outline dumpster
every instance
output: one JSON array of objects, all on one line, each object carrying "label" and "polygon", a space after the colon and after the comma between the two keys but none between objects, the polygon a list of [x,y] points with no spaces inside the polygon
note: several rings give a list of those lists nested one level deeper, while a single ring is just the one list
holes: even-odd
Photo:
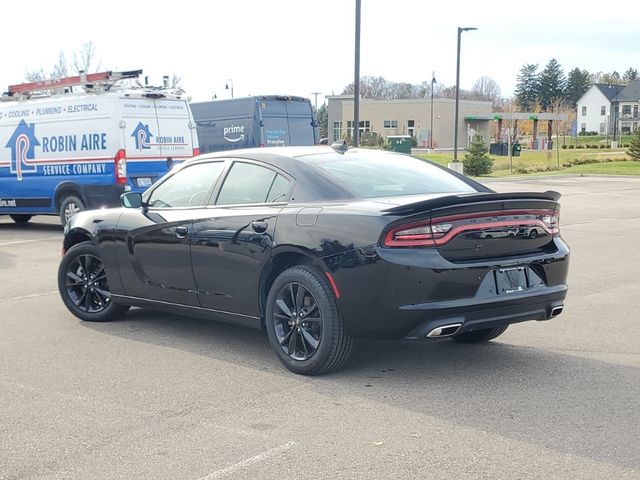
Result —
[{"label": "dumpster", "polygon": [[391,147],[392,151],[403,153],[411,153],[411,151],[413,140],[412,136],[408,135],[391,135],[386,137]]}]

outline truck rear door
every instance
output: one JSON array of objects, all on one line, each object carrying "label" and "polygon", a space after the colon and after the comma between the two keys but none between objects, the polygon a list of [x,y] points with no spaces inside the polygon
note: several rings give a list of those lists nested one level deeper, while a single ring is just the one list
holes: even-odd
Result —
[{"label": "truck rear door", "polygon": [[123,99],[123,143],[126,149],[127,173],[130,185],[136,190],[143,191],[154,183],[172,167],[174,163],[190,158],[196,153],[198,145],[189,108],[185,99],[165,98],[162,94],[150,93],[134,98]]}]

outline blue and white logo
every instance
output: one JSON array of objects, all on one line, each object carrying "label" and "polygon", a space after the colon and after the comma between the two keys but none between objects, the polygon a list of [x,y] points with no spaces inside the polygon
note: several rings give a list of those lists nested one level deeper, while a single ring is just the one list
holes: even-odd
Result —
[{"label": "blue and white logo", "polygon": [[16,174],[18,180],[22,180],[24,173],[37,173],[37,165],[29,163],[29,160],[35,160],[35,146],[41,146],[35,135],[35,124],[28,124],[22,119],[5,147],[11,149],[11,155],[10,172]]},{"label": "blue and white logo", "polygon": [[133,132],[131,136],[134,137],[137,150],[150,149],[151,147],[151,139],[154,135],[150,132],[148,124],[144,124],[140,121]]}]

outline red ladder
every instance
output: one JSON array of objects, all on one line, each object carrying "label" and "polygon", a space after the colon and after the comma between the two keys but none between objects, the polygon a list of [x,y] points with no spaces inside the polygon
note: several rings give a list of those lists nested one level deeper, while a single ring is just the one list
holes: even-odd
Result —
[{"label": "red ladder", "polygon": [[66,87],[104,82],[111,82],[131,78],[136,78],[142,74],[142,70],[133,70],[118,72],[108,71],[89,74],[82,74],[75,76],[67,77],[56,79],[50,79],[41,81],[11,85],[8,88],[9,96],[18,93],[23,94],[37,91],[57,89]]}]

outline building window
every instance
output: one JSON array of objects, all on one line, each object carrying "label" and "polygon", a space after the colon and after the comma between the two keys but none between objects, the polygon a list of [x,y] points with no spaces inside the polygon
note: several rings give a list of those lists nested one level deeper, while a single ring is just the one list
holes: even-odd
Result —
[{"label": "building window", "polygon": [[606,116],[606,106],[601,106],[601,116]]},{"label": "building window", "polygon": [[[360,135],[367,133],[371,131],[370,126],[370,121],[368,120],[361,120],[359,123],[359,129]],[[353,137],[353,121],[349,120],[348,122],[347,120],[347,131],[349,138]]]},{"label": "building window", "polygon": [[602,134],[606,133],[605,132],[605,123],[600,123],[599,133]]},{"label": "building window", "polygon": [[398,128],[398,121],[396,120],[384,120],[383,124],[384,128]]},{"label": "building window", "polygon": [[638,124],[639,123],[635,122],[633,124],[633,132],[636,132],[638,129]]},{"label": "building window", "polygon": [[631,105],[623,105],[622,108],[622,117],[631,116]]},{"label": "building window", "polygon": [[627,135],[631,133],[631,122],[622,122],[621,125],[621,133],[623,134],[627,134]]},{"label": "building window", "polygon": [[581,128],[580,126],[581,132],[581,133],[585,133],[586,131],[586,123],[581,123]]},{"label": "building window", "polygon": [[333,140],[336,141],[341,139],[342,135],[342,122],[340,121],[334,121],[333,124]]},{"label": "building window", "polygon": [[407,120],[407,134],[411,136],[415,136],[415,120]]},{"label": "building window", "polygon": [[634,105],[633,108],[633,118],[638,118],[638,105]]},{"label": "building window", "polygon": [[586,106],[582,106],[581,113],[582,116],[586,116],[587,114],[587,108]]}]

